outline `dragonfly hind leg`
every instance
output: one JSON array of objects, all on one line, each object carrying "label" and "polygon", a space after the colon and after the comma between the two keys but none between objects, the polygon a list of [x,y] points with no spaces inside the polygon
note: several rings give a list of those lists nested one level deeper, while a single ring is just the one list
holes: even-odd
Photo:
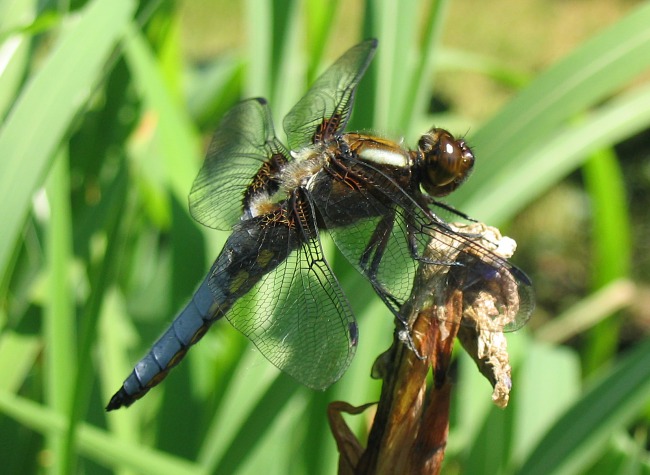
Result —
[{"label": "dragonfly hind leg", "polygon": [[375,291],[400,321],[399,310],[401,303],[389,292],[377,280],[380,265],[393,230],[395,219],[395,213],[393,212],[383,217],[375,228],[369,240],[368,244],[363,252],[359,261],[359,265],[362,271],[368,278]]},{"label": "dragonfly hind leg", "polygon": [[369,280],[373,288],[377,294],[391,311],[403,329],[397,330],[400,340],[404,342],[415,354],[419,359],[423,358],[415,346],[412,338],[409,323],[400,311],[403,303],[392,294],[378,281],[377,276],[379,272],[379,267],[389,242],[395,222],[395,213],[393,212],[382,218],[376,227],[360,259],[359,264],[362,270]]}]

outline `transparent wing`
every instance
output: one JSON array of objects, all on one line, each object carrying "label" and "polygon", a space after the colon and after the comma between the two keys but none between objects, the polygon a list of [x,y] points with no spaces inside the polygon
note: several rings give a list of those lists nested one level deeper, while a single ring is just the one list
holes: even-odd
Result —
[{"label": "transparent wing", "polygon": [[257,190],[254,178],[260,176],[267,181],[273,179],[265,171],[265,162],[274,163],[279,166],[288,160],[288,152],[275,135],[270,111],[266,100],[259,98],[244,101],[236,105],[225,115],[213,137],[203,165],[193,184],[189,197],[190,212],[195,219],[202,224],[215,229],[230,230],[244,212],[248,197]]},{"label": "transparent wing", "polygon": [[[276,224],[259,228],[259,236],[254,244],[247,245],[250,249],[249,256],[221,271],[228,275],[220,276],[219,270],[211,278],[214,294],[223,295],[222,282],[230,282],[230,288],[242,289],[243,295],[233,295],[234,301],[226,316],[233,326],[249,338],[270,362],[308,387],[321,390],[338,380],[346,370],[355,353],[357,340],[357,326],[348,302],[324,257],[318,235],[301,245],[297,244],[295,228]],[[255,271],[260,266],[264,267],[268,272]],[[245,230],[247,238],[256,232]],[[232,241],[233,248],[238,245]]]},{"label": "transparent wing", "polygon": [[354,46],[345,53],[317,79],[310,89],[285,117],[283,125],[288,138],[288,144],[291,150],[297,150],[317,141],[326,141],[345,128],[351,112],[356,88],[371,61],[377,46],[377,39],[371,39]]},{"label": "transparent wing", "polygon": [[[314,188],[313,198],[334,241],[350,262],[369,279],[375,289],[387,304],[396,312],[410,295],[418,265],[418,257],[424,256],[425,249],[428,245],[427,260],[440,265],[440,272],[447,272],[450,265],[458,265],[457,257],[461,253],[470,253],[473,257],[472,263],[463,267],[463,285],[472,285],[477,281],[493,283],[488,287],[516,289],[518,297],[503,308],[499,309],[501,320],[509,322],[501,327],[506,331],[513,331],[526,323],[534,307],[534,299],[530,282],[524,273],[480,244],[477,235],[458,233],[429,210],[424,209],[393,181],[376,169],[362,162],[355,162],[351,166],[352,172],[369,178],[364,186],[355,189],[353,198],[330,192],[336,185],[331,175],[323,173]],[[449,285],[456,285],[458,278],[453,281],[449,280]],[[432,239],[436,245],[428,246]]]}]

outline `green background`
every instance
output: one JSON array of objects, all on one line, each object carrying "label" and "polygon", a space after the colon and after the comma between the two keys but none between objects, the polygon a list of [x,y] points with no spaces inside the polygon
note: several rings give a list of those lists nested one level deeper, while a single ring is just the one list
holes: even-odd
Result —
[{"label": "green background", "polygon": [[[369,130],[413,144],[433,123],[465,136],[477,155],[476,173],[449,200],[455,207],[517,239],[520,248],[513,260],[533,277],[539,305],[528,327],[509,336],[514,394],[506,411],[490,405],[491,388],[461,352],[444,473],[649,473],[647,446],[650,391],[650,345],[647,340],[649,270],[648,222],[650,91],[650,6],[647,2],[443,1],[438,2],[206,1],[167,2],[123,0],[63,1],[0,0],[0,455],[5,473],[334,473],[338,457],[326,421],[326,404],[337,399],[360,405],[378,398],[379,383],[368,378],[373,359],[390,344],[393,319],[367,284],[326,241],[332,263],[360,322],[360,348],[347,374],[325,393],[314,393],[282,375],[225,322],[217,324],[164,383],[131,408],[108,414],[102,408],[133,366],[190,296],[228,236],[193,223],[187,209],[187,197],[212,131],[228,107],[245,97],[267,96],[278,123],[317,75],[347,48],[366,36],[379,38],[379,51],[360,87],[350,130]],[[349,421],[362,438],[368,427],[367,415]]]}]

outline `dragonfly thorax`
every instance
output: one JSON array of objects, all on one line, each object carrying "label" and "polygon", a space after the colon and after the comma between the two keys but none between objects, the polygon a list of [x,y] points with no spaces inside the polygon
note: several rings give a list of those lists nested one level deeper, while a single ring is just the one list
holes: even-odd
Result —
[{"label": "dragonfly thorax", "polygon": [[285,198],[295,190],[302,187],[307,187],[312,177],[322,170],[325,156],[322,146],[310,146],[297,151],[292,151],[291,153],[293,160],[287,163],[282,170],[280,174],[280,179],[281,185],[280,192]]}]

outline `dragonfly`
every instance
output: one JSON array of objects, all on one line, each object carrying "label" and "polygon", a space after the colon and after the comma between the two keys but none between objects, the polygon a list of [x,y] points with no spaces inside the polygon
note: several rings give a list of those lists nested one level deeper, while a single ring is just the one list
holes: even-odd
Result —
[{"label": "dragonfly", "polygon": [[[231,231],[228,240],[202,283],[178,316],[135,367],[107,405],[107,411],[129,406],[159,384],[216,321],[225,318],[249,339],[271,363],[311,389],[323,390],[338,380],[348,368],[357,347],[359,332],[351,307],[324,254],[320,235],[327,232],[343,255],[366,279],[399,320],[399,307],[408,299],[418,265],[424,261],[445,266],[457,265],[447,256],[467,247],[481,264],[476,272],[466,268],[465,280],[481,280],[518,289],[517,308],[502,307],[500,313],[511,313],[504,330],[516,330],[528,321],[534,304],[531,281],[521,270],[481,245],[476,235],[458,232],[441,217],[451,214],[466,216],[440,200],[461,185],[471,173],[476,158],[467,143],[443,129],[434,127],[422,135],[414,149],[405,148],[402,143],[366,133],[345,132],[358,86],[377,49],[377,39],[369,39],[349,49],[322,74],[282,121],[288,147],[276,137],[269,105],[262,97],[239,102],[224,116],[213,137],[204,162],[189,195],[190,213],[200,223],[211,228]],[[424,257],[423,250],[434,239],[437,255]]]}]

